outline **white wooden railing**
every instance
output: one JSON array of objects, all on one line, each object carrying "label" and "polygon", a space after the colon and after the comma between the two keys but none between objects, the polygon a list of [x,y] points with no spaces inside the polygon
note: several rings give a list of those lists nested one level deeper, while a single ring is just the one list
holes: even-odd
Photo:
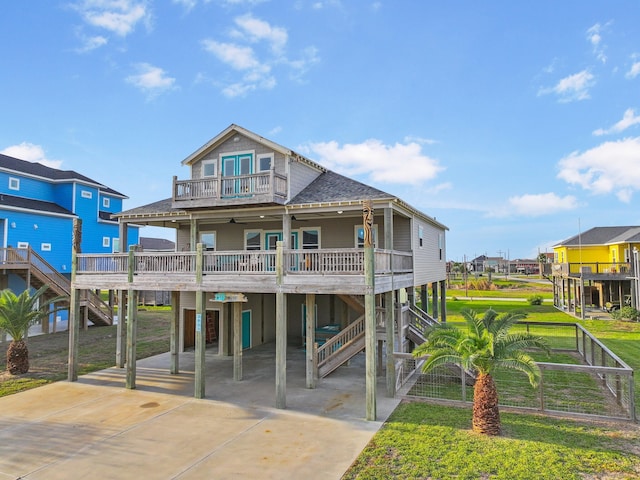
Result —
[{"label": "white wooden railing", "polygon": [[219,199],[233,197],[268,194],[286,197],[287,193],[287,178],[272,171],[258,173],[234,176],[222,176],[200,179],[178,180],[174,176],[173,185],[173,200],[178,201],[206,199],[214,198]]}]

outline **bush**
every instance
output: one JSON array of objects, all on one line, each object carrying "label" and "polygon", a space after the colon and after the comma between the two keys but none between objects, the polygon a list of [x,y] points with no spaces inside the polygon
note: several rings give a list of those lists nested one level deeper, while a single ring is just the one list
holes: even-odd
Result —
[{"label": "bush", "polygon": [[640,312],[634,308],[630,306],[624,306],[624,307],[611,311],[611,317],[616,320],[633,321],[637,321],[640,317]]},{"label": "bush", "polygon": [[527,300],[530,305],[542,305],[543,299],[544,298],[540,295],[534,294],[536,295],[533,295],[529,296]]}]

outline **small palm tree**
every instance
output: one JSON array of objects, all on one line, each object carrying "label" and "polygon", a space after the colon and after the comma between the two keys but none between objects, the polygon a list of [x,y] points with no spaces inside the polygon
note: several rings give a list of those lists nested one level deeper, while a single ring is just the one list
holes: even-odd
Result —
[{"label": "small palm tree", "polygon": [[28,334],[29,328],[53,312],[48,309],[49,304],[61,301],[65,297],[55,297],[39,306],[39,302],[44,293],[48,290],[48,285],[45,285],[31,295],[28,289],[17,295],[10,289],[0,291],[0,328],[13,338],[7,350],[6,359],[7,369],[13,376],[29,372],[29,363],[28,348],[24,339]]},{"label": "small palm tree", "polygon": [[431,354],[421,369],[426,373],[438,366],[455,363],[466,370],[474,370],[477,374],[474,389],[472,428],[475,432],[497,436],[500,432],[500,420],[497,388],[492,374],[498,369],[509,369],[523,372],[527,375],[532,386],[535,387],[540,376],[539,367],[525,350],[534,347],[548,352],[549,348],[544,338],[526,333],[509,333],[510,328],[526,315],[511,312],[500,315],[490,308],[481,318],[472,310],[462,310],[462,314],[467,326],[466,331],[449,324],[439,324],[428,330],[427,341],[416,348],[413,353],[416,357]]}]

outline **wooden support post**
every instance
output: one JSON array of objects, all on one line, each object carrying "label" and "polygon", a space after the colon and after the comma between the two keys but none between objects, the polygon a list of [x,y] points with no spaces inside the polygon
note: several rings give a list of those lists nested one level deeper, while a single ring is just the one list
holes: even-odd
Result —
[{"label": "wooden support post", "polygon": [[306,294],[305,305],[306,318],[305,319],[305,345],[306,367],[306,387],[311,389],[316,388],[316,379],[317,373],[315,369],[316,362],[314,357],[315,353],[315,349],[313,347],[315,343],[315,294]]},{"label": "wooden support post", "polygon": [[83,290],[83,292],[82,296],[84,300],[83,317],[83,329],[84,331],[88,331],[89,325],[88,326],[89,320],[89,304],[88,299],[89,291],[87,290]]},{"label": "wooden support post", "polygon": [[233,350],[233,370],[234,380],[238,381],[242,380],[243,373],[242,370],[242,325],[242,302],[233,302],[232,306],[233,314],[233,337],[234,341]]},{"label": "wooden support post", "polygon": [[68,328],[69,332],[69,345],[68,368],[68,381],[73,382],[78,380],[78,356],[79,338],[80,308],[79,293],[77,289],[72,286],[70,294],[70,299],[69,322]]},{"label": "wooden support post", "polygon": [[432,283],[432,298],[433,314],[433,318],[437,320],[439,317],[439,305],[438,286],[438,282],[436,281]]},{"label": "wooden support post", "polygon": [[441,322],[444,323],[446,322],[446,282],[447,281],[444,280],[440,281],[440,302],[441,310]]},{"label": "wooden support post", "polygon": [[286,294],[282,292],[282,287],[284,267],[283,242],[279,241],[276,248],[276,280],[277,284],[276,297],[276,408],[282,409],[286,408],[286,359],[287,337],[287,326],[286,307],[287,299]]},{"label": "wooden support post", "polygon": [[394,349],[395,331],[394,333],[395,322],[394,291],[385,292],[385,339],[386,351],[385,349],[386,359],[386,379],[387,393],[388,397],[392,398],[395,396],[396,374],[395,370]]},{"label": "wooden support post", "polygon": [[79,332],[79,322],[80,308],[79,293],[74,284],[75,282],[78,263],[77,256],[81,249],[82,220],[76,217],[73,221],[72,249],[71,268],[71,286],[70,297],[69,320],[68,328],[69,332],[68,374],[68,381],[73,382],[78,380],[78,362]]},{"label": "wooden support post", "polygon": [[128,291],[127,316],[127,336],[126,341],[127,351],[126,374],[126,389],[136,389],[136,363],[137,357],[136,353],[137,339],[137,312],[136,291],[130,288]]},{"label": "wooden support post", "polygon": [[122,290],[118,290],[118,319],[116,337],[116,367],[120,368],[124,368],[126,361],[126,354],[124,350],[126,345],[126,323],[127,301],[126,291]]},{"label": "wooden support post", "polygon": [[366,419],[370,421],[375,421],[377,417],[376,396],[376,315],[375,292],[375,261],[373,247],[372,229],[373,221],[373,209],[371,201],[364,201],[363,206],[364,246],[364,264],[366,292],[364,297],[365,309],[365,345],[366,367]]},{"label": "wooden support post", "polygon": [[190,242],[189,246],[190,246],[189,250],[191,251],[195,251],[196,249],[195,247],[197,243],[197,220],[192,218],[190,221]]},{"label": "wooden support post", "polygon": [[[196,293],[196,311],[195,354],[195,379],[194,396],[201,399],[205,397],[205,358],[206,336],[206,317],[205,296],[203,291],[199,288]],[[203,258],[203,246],[199,242],[196,247],[196,283],[200,288],[202,282]]]},{"label": "wooden support post", "polygon": [[171,357],[170,368],[170,374],[179,374],[179,342],[180,336],[179,332],[180,306],[180,292],[176,291],[171,291],[171,299],[172,315],[170,329],[170,353]]}]

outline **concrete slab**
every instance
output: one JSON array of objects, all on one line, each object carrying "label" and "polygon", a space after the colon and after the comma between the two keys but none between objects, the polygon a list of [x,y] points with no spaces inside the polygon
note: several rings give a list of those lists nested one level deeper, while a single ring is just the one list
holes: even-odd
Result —
[{"label": "concrete slab", "polygon": [[124,390],[125,370],[112,368],[81,377],[78,383],[60,382],[0,399],[0,479],[181,479],[288,478],[323,479],[340,478],[399,402],[386,397],[384,377],[378,377],[378,421],[365,421],[364,354],[325,379],[320,380],[315,390],[305,389],[304,350],[292,347],[287,354],[287,409],[275,409],[275,374],[273,346],[267,345],[243,353],[243,381],[233,381],[233,359],[206,352],[206,399],[193,399],[194,355],[188,352],[180,356],[181,374],[169,375],[169,354],[137,361],[137,390]]}]

